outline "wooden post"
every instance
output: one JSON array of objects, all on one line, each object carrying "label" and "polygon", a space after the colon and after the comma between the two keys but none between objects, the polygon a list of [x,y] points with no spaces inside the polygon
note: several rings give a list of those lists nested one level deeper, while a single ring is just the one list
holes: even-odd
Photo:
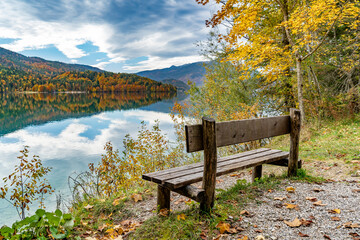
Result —
[{"label": "wooden post", "polygon": [[253,168],[252,177],[252,181],[254,182],[256,178],[260,179],[262,176],[262,165],[258,165],[260,166],[257,166]]},{"label": "wooden post", "polygon": [[202,187],[205,191],[204,200],[200,204],[200,209],[205,212],[210,212],[212,207],[214,206],[215,192],[216,178],[217,156],[216,135],[215,120],[210,118],[203,117],[202,122],[204,154],[204,169]]},{"label": "wooden post", "polygon": [[298,167],[299,149],[300,132],[301,124],[301,120],[300,111],[296,109],[292,108],[290,110],[290,123],[291,127],[290,134],[290,150],[289,155],[288,172],[288,176],[296,176]]},{"label": "wooden post", "polygon": [[170,190],[160,185],[158,185],[157,203],[158,208],[159,206],[158,211],[160,211],[162,209],[166,209],[170,210]]}]

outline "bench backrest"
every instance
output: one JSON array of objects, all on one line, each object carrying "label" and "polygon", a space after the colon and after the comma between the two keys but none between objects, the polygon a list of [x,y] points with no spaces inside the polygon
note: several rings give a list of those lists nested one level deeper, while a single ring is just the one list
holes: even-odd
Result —
[{"label": "bench backrest", "polygon": [[[215,124],[216,136],[216,146],[218,147],[225,146],[267,138],[287,134],[289,134],[291,130],[291,124],[290,115],[284,116],[263,118],[220,122]],[[187,152],[194,152],[204,150],[203,137],[203,128],[201,124],[189,125],[185,126]]]}]

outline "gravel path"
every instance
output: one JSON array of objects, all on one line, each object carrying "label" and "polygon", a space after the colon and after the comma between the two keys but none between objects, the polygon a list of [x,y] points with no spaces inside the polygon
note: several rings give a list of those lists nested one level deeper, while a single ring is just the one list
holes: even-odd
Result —
[{"label": "gravel path", "polygon": [[[249,217],[244,216],[243,220],[238,225],[245,229],[241,234],[247,236],[251,239],[261,238],[262,235],[266,239],[290,240],[295,239],[330,239],[334,240],[353,239],[360,239],[360,184],[353,182],[336,182],[320,184],[294,183],[284,181],[280,190],[264,193],[263,197],[259,199],[260,204],[253,203],[248,205],[245,209],[255,216]],[[299,220],[304,219],[302,224],[297,227],[290,227],[284,221],[293,222],[297,217]],[[292,194],[285,189],[292,186],[295,190]],[[229,236],[223,239],[238,239]],[[293,208],[287,208],[286,206],[295,207]]]},{"label": "gravel path", "polygon": [[[250,240],[254,239],[259,240],[284,240],[307,239],[320,239],[343,240],[347,239],[360,240],[360,182],[358,177],[354,178],[344,175],[334,174],[332,178],[337,180],[321,184],[315,184],[297,182],[283,181],[280,189],[265,193],[254,202],[247,205],[245,210],[249,212],[251,216],[244,215],[241,221],[232,222],[231,227],[237,227],[245,230],[235,234],[225,234],[219,235],[219,240],[232,239],[243,239],[244,235]],[[138,203],[133,206],[134,210],[137,214],[136,219],[141,222],[155,215],[156,199],[156,192],[154,195],[146,200]],[[217,188],[225,189],[233,186],[238,179],[245,179],[250,182],[251,175],[249,170],[240,172],[236,177],[228,175],[217,178]],[[171,198],[171,209],[174,211],[184,210],[189,206],[185,204],[186,198],[173,192]],[[295,190],[292,194],[285,189],[292,186]],[[297,227],[288,226],[285,222],[286,220],[291,225],[301,225]],[[318,174],[324,176],[324,172],[330,172],[326,167],[322,174]],[[264,175],[273,172],[271,168],[268,172],[264,171]],[[340,172],[341,170],[334,168],[334,172]],[[194,185],[200,187],[201,183]],[[322,169],[318,165],[316,169]],[[300,221],[294,222],[296,218]]]}]

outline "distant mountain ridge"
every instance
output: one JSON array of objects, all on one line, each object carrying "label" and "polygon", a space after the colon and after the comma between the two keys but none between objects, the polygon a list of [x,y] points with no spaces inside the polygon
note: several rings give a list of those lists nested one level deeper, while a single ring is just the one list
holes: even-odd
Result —
[{"label": "distant mountain ridge", "polygon": [[175,79],[165,79],[160,81],[161,82],[165,84],[170,84],[176,87],[178,91],[180,91],[184,92],[190,89],[190,86],[187,84],[179,80]]},{"label": "distant mountain ridge", "polygon": [[144,77],[135,74],[121,73],[114,73],[101,70],[97,68],[85,65],[75,64],[70,64],[54,61],[50,61],[37,57],[27,57],[23,55],[0,47],[0,92],[22,92],[26,91],[41,92],[55,92],[70,91],[93,92],[138,92],[176,92],[176,88],[170,84],[166,84]]},{"label": "distant mountain ridge", "polygon": [[203,64],[207,62],[194,62],[196,63],[192,63],[179,66],[172,66],[169,68],[159,69],[153,70],[143,71],[136,73],[137,75],[150,78],[157,81],[161,81],[165,79],[176,79],[186,83],[190,80],[192,82],[196,83],[196,85],[202,85],[206,71],[206,70]]},{"label": "distant mountain ridge", "polygon": [[87,71],[104,72],[100,69],[95,67],[85,65],[77,64],[69,64],[56,61],[51,61],[43,59],[39,57],[27,57],[21,54],[0,47],[0,66],[8,68],[13,68],[27,72],[43,74],[47,76],[53,76],[57,74],[69,71]]}]

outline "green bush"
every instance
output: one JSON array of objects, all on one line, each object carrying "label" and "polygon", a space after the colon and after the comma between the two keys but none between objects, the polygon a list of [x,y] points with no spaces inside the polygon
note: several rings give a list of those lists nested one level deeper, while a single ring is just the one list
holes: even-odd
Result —
[{"label": "green bush", "polygon": [[6,239],[21,239],[26,240],[37,239],[44,240],[52,238],[53,239],[64,239],[68,237],[74,225],[74,217],[70,214],[63,214],[59,209],[54,212],[47,212],[42,209],[38,209],[35,214],[20,221],[13,223],[12,227],[3,226],[0,230],[0,239],[2,235],[2,237]]}]

